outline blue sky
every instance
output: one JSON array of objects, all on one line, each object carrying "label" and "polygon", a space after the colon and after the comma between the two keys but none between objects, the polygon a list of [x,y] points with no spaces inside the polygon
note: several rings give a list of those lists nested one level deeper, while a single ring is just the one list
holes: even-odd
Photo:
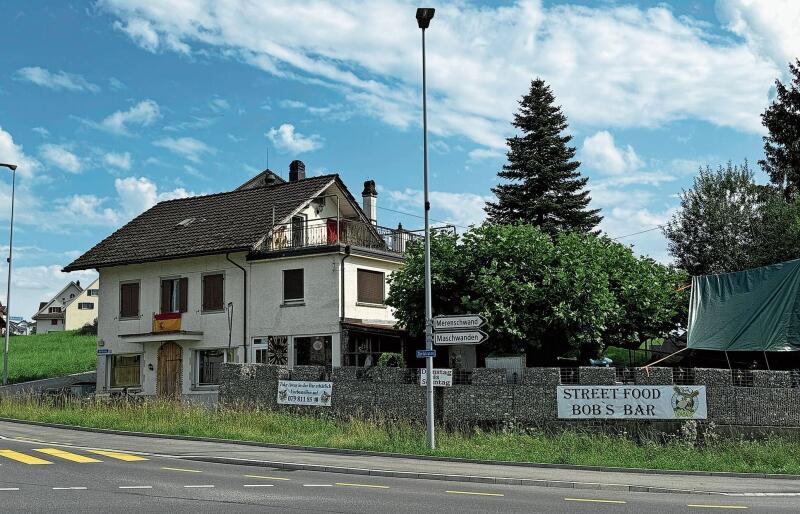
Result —
[{"label": "blue sky", "polygon": [[[59,268],[158,200],[231,189],[267,166],[286,175],[289,161],[302,158],[310,174],[339,172],[357,197],[364,179],[374,178],[379,186],[379,223],[419,227],[420,219],[393,211],[421,212],[420,44],[414,16],[416,4],[398,0],[372,2],[159,0],[41,1],[2,2],[0,15],[5,21],[0,60],[0,161],[19,162],[13,315],[32,316],[39,301],[58,291],[68,278],[90,280],[93,273],[61,274]],[[552,87],[567,116],[595,205],[604,211],[603,230],[615,237],[651,229],[667,220],[677,205],[676,195],[690,183],[698,167],[748,159],[754,164],[762,155],[760,114],[769,102],[775,78],[785,77],[788,61],[800,55],[800,3],[788,1],[757,4],[744,0],[674,2],[433,2],[438,11],[428,33],[430,158],[433,217],[464,227],[482,220],[482,208],[504,160],[504,142],[516,104],[534,76],[542,76]],[[669,262],[664,238],[657,230],[622,239],[641,253]],[[0,249],[7,253],[10,177],[0,178]]]}]

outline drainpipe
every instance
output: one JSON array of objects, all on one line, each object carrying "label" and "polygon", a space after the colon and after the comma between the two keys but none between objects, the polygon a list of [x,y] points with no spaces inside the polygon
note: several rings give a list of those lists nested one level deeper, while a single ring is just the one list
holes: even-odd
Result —
[{"label": "drainpipe", "polygon": [[248,313],[247,305],[247,270],[229,258],[230,253],[226,253],[226,260],[227,260],[243,272],[243,336],[244,358],[244,363],[248,363],[247,329],[247,311]]},{"label": "drainpipe", "polygon": [[351,253],[351,248],[349,244],[345,248],[345,254],[342,258],[341,263],[341,323],[344,323],[345,317],[345,260],[349,257]]}]

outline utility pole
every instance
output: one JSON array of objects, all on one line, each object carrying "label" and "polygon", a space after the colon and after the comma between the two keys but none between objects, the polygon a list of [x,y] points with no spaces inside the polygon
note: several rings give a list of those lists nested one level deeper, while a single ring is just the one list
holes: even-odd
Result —
[{"label": "utility pole", "polygon": [[12,174],[12,187],[11,210],[10,226],[9,253],[7,260],[8,266],[7,291],[6,304],[6,328],[3,358],[3,371],[2,384],[7,386],[8,380],[8,358],[11,327],[11,312],[10,307],[11,287],[13,240],[14,209],[15,191],[15,178],[17,166],[12,164],[0,163],[0,167],[5,167],[11,170]]},{"label": "utility pole", "polygon": [[[433,325],[431,278],[430,234],[429,217],[430,206],[428,190],[428,160],[427,127],[425,34],[436,9],[430,8],[418,8],[415,15],[422,33],[422,89],[423,111],[423,144],[424,176],[424,226],[425,236],[424,240],[425,308],[425,337],[427,350],[433,350]],[[430,449],[435,449],[433,365],[433,357],[429,355],[426,359],[427,383],[426,399],[427,411],[426,415],[427,425],[427,442]]]}]

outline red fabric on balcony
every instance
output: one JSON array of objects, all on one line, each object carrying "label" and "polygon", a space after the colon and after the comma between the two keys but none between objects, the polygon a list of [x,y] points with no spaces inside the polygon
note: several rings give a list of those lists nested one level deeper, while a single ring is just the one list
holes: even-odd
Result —
[{"label": "red fabric on balcony", "polygon": [[155,314],[154,316],[154,320],[158,321],[176,319],[180,319],[181,317],[181,313],[179,312],[170,312],[168,313],[163,313]]},{"label": "red fabric on balcony", "polygon": [[334,244],[338,242],[338,227],[337,220],[333,219],[327,219],[327,240],[328,244]]}]

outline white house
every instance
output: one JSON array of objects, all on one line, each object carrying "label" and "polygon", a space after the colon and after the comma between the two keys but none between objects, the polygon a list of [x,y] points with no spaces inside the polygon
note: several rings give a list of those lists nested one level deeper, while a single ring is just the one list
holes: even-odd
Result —
[{"label": "white house", "polygon": [[86,325],[92,325],[98,316],[99,277],[64,307],[64,330],[76,330],[81,328]]},{"label": "white house", "polygon": [[32,318],[36,323],[36,334],[44,334],[49,332],[65,330],[66,309],[83,291],[79,282],[70,282],[49,301],[40,303],[39,310]]},{"label": "white house", "polygon": [[373,364],[382,352],[408,352],[404,332],[396,329],[392,310],[384,304],[388,276],[400,266],[406,243],[417,236],[401,228],[389,229],[377,226],[375,183],[366,181],[362,208],[336,174],[306,178],[304,163],[292,161],[287,182],[268,169],[231,192],[161,202],[124,226],[66,267],[65,271],[97,269],[100,274],[97,391],[102,394],[125,388],[147,395],[181,395],[197,399],[213,397],[220,379],[220,364],[225,361],[332,366]]}]

